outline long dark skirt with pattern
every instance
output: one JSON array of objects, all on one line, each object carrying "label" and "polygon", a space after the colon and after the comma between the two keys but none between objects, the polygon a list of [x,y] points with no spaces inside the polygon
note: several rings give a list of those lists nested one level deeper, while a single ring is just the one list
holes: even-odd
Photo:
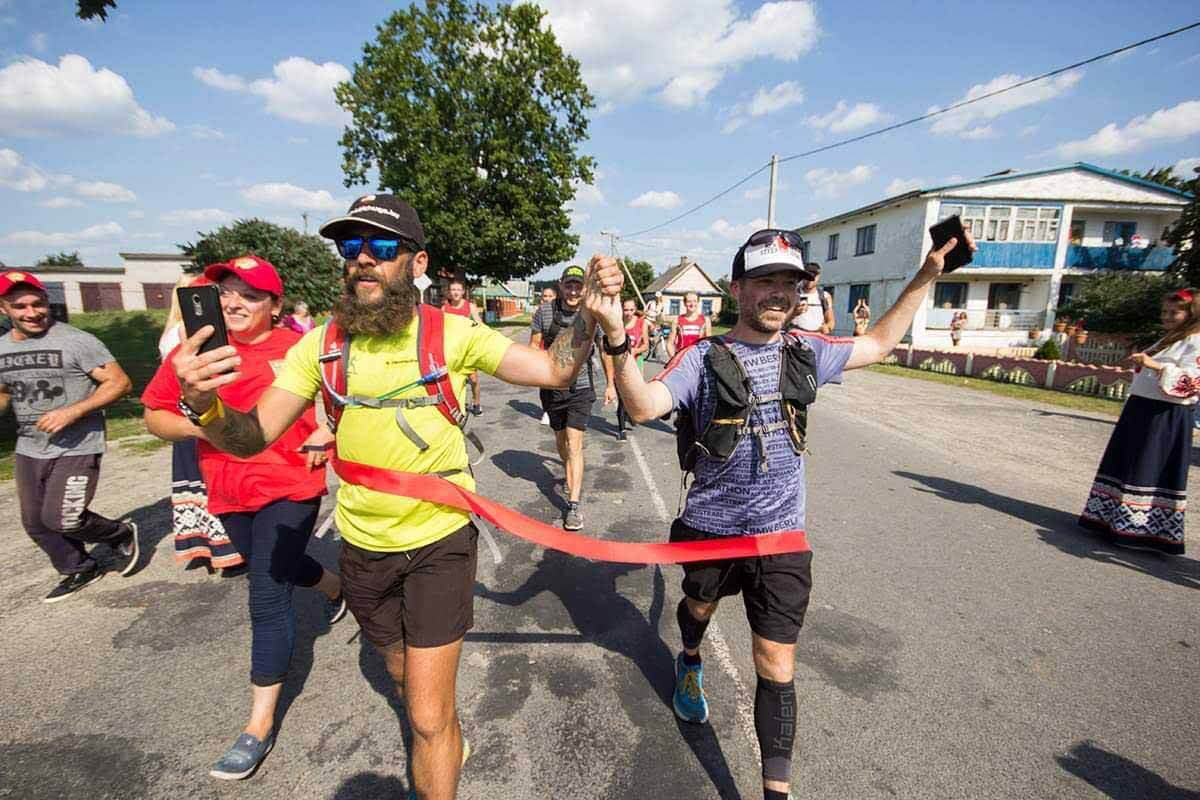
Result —
[{"label": "long dark skirt with pattern", "polygon": [[1079,523],[1102,534],[1115,544],[1148,548],[1171,554],[1184,554],[1187,477],[1190,464],[1194,407],[1134,396],[1128,399],[1109,441]]},{"label": "long dark skirt with pattern", "polygon": [[227,568],[244,564],[244,559],[231,542],[220,520],[208,511],[206,486],[199,467],[197,445],[193,438],[182,442],[174,442],[172,450],[172,520],[176,561],[182,563],[197,561],[201,564],[208,562],[212,568]]}]

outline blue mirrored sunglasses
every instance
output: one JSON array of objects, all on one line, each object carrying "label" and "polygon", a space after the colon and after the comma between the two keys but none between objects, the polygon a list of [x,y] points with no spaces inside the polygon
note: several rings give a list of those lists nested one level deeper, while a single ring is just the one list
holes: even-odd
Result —
[{"label": "blue mirrored sunglasses", "polygon": [[371,238],[355,237],[334,241],[341,256],[347,260],[353,260],[357,258],[365,245],[369,254],[377,260],[388,261],[395,259],[403,249],[406,253],[412,249],[405,240],[394,238],[371,237]]}]

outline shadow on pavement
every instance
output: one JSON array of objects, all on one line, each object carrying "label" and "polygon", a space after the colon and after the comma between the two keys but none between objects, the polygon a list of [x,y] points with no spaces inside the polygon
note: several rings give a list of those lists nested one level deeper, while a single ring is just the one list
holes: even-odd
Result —
[{"label": "shadow on pavement", "polygon": [[536,420],[540,420],[543,414],[543,410],[540,405],[526,401],[517,399],[512,399],[508,401],[508,405],[517,412]]},{"label": "shadow on pavement", "polygon": [[359,670],[372,689],[384,699],[395,714],[405,756],[405,781],[371,772],[359,773],[343,783],[334,797],[347,800],[386,800],[407,797],[407,787],[412,784],[410,757],[412,750],[412,731],[408,723],[406,710],[381,654],[361,633],[356,633],[359,643]]},{"label": "shadow on pavement", "polygon": [[1084,781],[1108,797],[1117,800],[1200,800],[1200,792],[1173,785],[1155,773],[1120,755],[1105,750],[1092,741],[1084,741],[1074,745],[1067,754],[1055,758],[1061,768]]},{"label": "shadow on pavement", "polygon": [[360,772],[343,781],[329,800],[397,800],[406,796],[407,788],[403,782],[395,777],[372,772]]},{"label": "shadow on pavement", "polygon": [[1042,541],[1067,554],[1125,568],[1185,587],[1200,589],[1200,562],[1190,558],[1129,550],[1112,546],[1102,538],[1078,526],[1078,516],[1057,509],[1004,496],[976,486],[945,478],[894,470],[895,475],[922,484],[927,488],[917,490],[934,494],[941,499],[964,504],[983,506],[1009,515],[1039,527],[1038,534]]},{"label": "shadow on pavement", "polygon": [[511,478],[533,482],[542,494],[558,511],[564,511],[567,507],[565,497],[554,489],[561,481],[547,465],[551,463],[557,463],[559,459],[526,450],[504,450],[491,457],[493,464]]},{"label": "shadow on pavement", "polygon": [[1109,418],[1061,412],[1053,412],[1040,409],[1033,409],[1032,413],[1042,417],[1061,417],[1099,423],[1111,426],[1116,424],[1116,418]]},{"label": "shadow on pavement", "polygon": [[[550,592],[558,598],[582,639],[629,660],[638,668],[668,714],[675,720],[680,734],[704,769],[723,800],[741,798],[712,725],[687,725],[675,717],[672,704],[674,688],[674,655],[658,633],[665,597],[665,586],[661,569],[655,567],[652,598],[648,616],[644,616],[636,605],[617,590],[617,579],[643,567],[632,565],[589,561],[546,549],[533,573],[518,587],[510,591],[496,591],[477,583],[476,596],[507,606],[518,607],[543,592]],[[646,711],[641,696],[621,698],[631,719],[638,720]],[[541,641],[535,633],[520,641]]]},{"label": "shadow on pavement", "polygon": [[139,545],[141,553],[140,562],[137,571],[141,571],[151,563],[155,556],[158,544],[165,538],[172,536],[172,509],[170,497],[168,496],[150,504],[120,515],[120,518],[129,518],[137,525]]}]

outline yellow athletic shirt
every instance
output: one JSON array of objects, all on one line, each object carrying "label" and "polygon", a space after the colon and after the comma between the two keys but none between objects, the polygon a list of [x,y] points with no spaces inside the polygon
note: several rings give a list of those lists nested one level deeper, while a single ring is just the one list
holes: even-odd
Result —
[{"label": "yellow athletic shirt", "polygon": [[[403,410],[408,423],[430,447],[421,452],[396,424],[397,408],[345,407],[336,434],[338,455],[345,460],[406,472],[428,473],[467,468],[469,462],[463,435],[433,406]],[[336,523],[345,540],[366,550],[390,552],[415,549],[445,537],[469,522],[467,513],[446,506],[380,492],[342,482],[337,494]],[[417,318],[405,332],[384,337],[352,336],[348,369],[348,394],[375,398],[419,379],[417,360]],[[493,375],[512,342],[501,333],[463,317],[445,315],[445,356],[455,394],[463,409],[467,374],[477,370]],[[320,353],[324,328],[318,325],[291,348],[273,385],[306,399],[317,399],[321,391]],[[447,479],[474,491],[474,480],[465,470]],[[403,397],[427,396],[424,385],[404,392]]]}]

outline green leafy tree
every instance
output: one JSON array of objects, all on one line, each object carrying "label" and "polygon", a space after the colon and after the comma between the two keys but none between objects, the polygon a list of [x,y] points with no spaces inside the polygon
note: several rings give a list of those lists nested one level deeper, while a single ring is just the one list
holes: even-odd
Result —
[{"label": "green leafy tree", "polygon": [[[639,289],[643,292],[656,277],[652,265],[647,262],[626,257],[621,260]],[[622,301],[632,299],[638,299],[633,285],[626,279],[621,292]],[[638,307],[642,305],[639,300]]]},{"label": "green leafy tree", "polygon": [[1119,170],[1120,174],[1160,184],[1175,189],[1181,189],[1186,181],[1175,174],[1172,165],[1163,167],[1152,167],[1143,171],[1134,171],[1127,169]]},{"label": "green leafy tree", "polygon": [[1200,286],[1200,207],[1197,202],[1200,197],[1200,167],[1196,167],[1192,177],[1179,187],[1191,194],[1190,202],[1182,209],[1180,219],[1164,234],[1164,241],[1172,246],[1177,257],[1172,269],[1183,284],[1194,287]]},{"label": "green leafy tree", "polygon": [[740,311],[738,302],[732,293],[729,279],[725,277],[720,277],[716,282],[724,294],[721,310],[718,317],[718,322],[723,325],[733,326],[737,323]]},{"label": "green leafy tree", "polygon": [[103,21],[107,21],[108,10],[117,8],[116,0],[77,0],[77,17],[82,20],[88,20],[98,16]]},{"label": "green leafy tree", "polygon": [[46,255],[37,262],[36,266],[59,267],[80,267],[84,266],[78,251],[70,252],[61,251],[60,253]]},{"label": "green leafy tree", "polygon": [[378,186],[408,199],[423,217],[433,265],[455,264],[473,275],[505,280],[532,275],[547,266],[571,259],[578,243],[565,210],[579,182],[591,182],[593,160],[577,151],[587,135],[588,111],[595,103],[581,78],[579,62],[563,52],[549,28],[542,25],[544,11],[530,4],[487,6],[457,0],[429,0],[394,13],[377,28],[377,40],[367,43],[350,81],[334,90],[339,103],[353,115],[341,139],[346,186],[367,183],[373,170],[378,170]]},{"label": "green leafy tree", "polygon": [[258,219],[244,219],[207,233],[200,233],[197,242],[179,246],[198,268],[244,255],[252,254],[271,262],[278,270],[289,299],[306,301],[313,312],[327,311],[341,291],[343,263],[324,239]]},{"label": "green leafy tree", "polygon": [[1082,280],[1070,302],[1060,310],[1060,314],[1085,321],[1087,330],[1108,333],[1134,334],[1141,338],[1155,338],[1159,327],[1160,308],[1162,296],[1180,285],[1179,277],[1169,273],[1150,274],[1133,271],[1105,270]]}]

